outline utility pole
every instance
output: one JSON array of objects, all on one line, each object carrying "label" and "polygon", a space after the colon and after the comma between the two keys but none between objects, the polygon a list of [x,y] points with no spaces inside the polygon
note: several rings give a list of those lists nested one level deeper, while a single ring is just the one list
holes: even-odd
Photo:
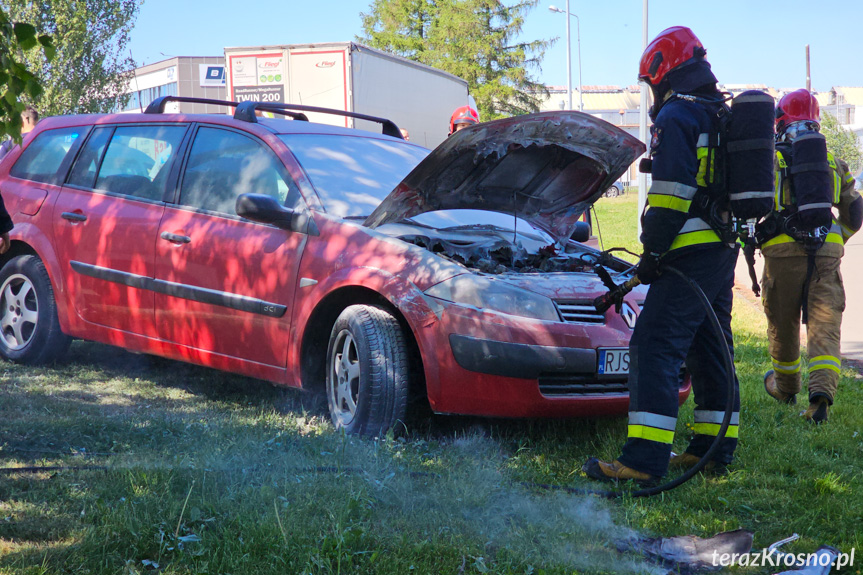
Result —
[{"label": "utility pole", "polygon": [[806,68],[806,89],[811,92],[811,85],[810,62],[810,47],[808,44],[805,46]]},{"label": "utility pole", "polygon": [[[641,94],[639,116],[639,137],[644,144],[649,142],[647,127],[648,89],[646,84],[642,82],[640,88]],[[641,221],[641,216],[647,202],[647,175],[639,171],[637,178],[638,186],[638,201],[637,228],[638,238],[640,238],[642,230]],[[643,17],[642,28],[643,50],[647,49],[648,39],[648,0],[643,0]]]}]

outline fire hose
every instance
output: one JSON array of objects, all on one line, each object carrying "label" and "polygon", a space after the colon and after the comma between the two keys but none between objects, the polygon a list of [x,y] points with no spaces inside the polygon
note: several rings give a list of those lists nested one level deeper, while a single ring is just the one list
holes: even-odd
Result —
[{"label": "fire hose", "polygon": [[[649,497],[679,487],[705,468],[724,440],[733,412],[735,400],[734,370],[733,359],[730,347],[726,343],[724,347],[723,360],[726,371],[727,400],[724,416],[717,434],[713,442],[698,462],[677,478],[657,486],[627,492],[595,490],[572,490],[578,492],[602,496],[608,498],[616,498],[626,494],[635,497]],[[719,341],[726,342],[722,328],[709,300],[697,283],[678,269],[667,265],[663,267],[663,273],[671,273],[678,276],[687,283],[703,305],[714,332]],[[593,303],[598,311],[605,311],[613,305],[619,306],[624,296],[641,283],[636,276],[617,286],[612,283],[608,293],[596,298]],[[600,275],[607,284],[610,277],[606,279],[600,271]],[[600,267],[607,275],[607,271]]]}]

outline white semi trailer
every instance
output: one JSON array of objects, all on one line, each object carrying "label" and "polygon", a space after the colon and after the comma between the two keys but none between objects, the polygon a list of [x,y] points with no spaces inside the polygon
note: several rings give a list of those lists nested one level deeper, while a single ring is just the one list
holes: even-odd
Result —
[{"label": "white semi trailer", "polygon": [[[447,137],[449,119],[455,108],[469,104],[468,86],[465,80],[437,69],[351,42],[225,48],[225,56],[228,96],[235,101],[253,101],[297,104],[331,108],[387,118],[408,131],[411,141],[429,148],[434,148]],[[344,117],[309,113],[310,121],[380,131],[380,125]]]}]

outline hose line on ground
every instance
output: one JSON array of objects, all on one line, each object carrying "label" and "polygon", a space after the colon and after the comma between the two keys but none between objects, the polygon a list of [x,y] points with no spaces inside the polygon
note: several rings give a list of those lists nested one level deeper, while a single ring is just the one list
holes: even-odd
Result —
[{"label": "hose line on ground", "polygon": [[634,497],[650,497],[673,489],[685,483],[705,467],[719,448],[725,437],[733,413],[736,396],[734,381],[734,366],[731,351],[726,341],[722,328],[709,300],[696,282],[679,270],[673,267],[665,265],[662,271],[673,273],[686,281],[701,302],[705,310],[718,341],[724,344],[723,360],[726,370],[726,379],[727,393],[726,408],[722,422],[713,443],[697,463],[677,478],[657,486],[631,491],[608,491],[522,482],[525,487],[538,487],[543,489],[563,491],[569,493],[595,495],[611,499],[627,495]]}]

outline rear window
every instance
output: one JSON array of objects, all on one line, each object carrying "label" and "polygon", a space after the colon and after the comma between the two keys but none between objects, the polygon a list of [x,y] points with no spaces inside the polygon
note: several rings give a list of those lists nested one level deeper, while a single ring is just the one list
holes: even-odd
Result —
[{"label": "rear window", "polygon": [[10,175],[14,177],[44,183],[59,184],[62,178],[58,177],[58,171],[72,148],[88,131],[89,127],[76,127],[51,130],[44,131],[36,137],[18,159],[10,171]]}]

